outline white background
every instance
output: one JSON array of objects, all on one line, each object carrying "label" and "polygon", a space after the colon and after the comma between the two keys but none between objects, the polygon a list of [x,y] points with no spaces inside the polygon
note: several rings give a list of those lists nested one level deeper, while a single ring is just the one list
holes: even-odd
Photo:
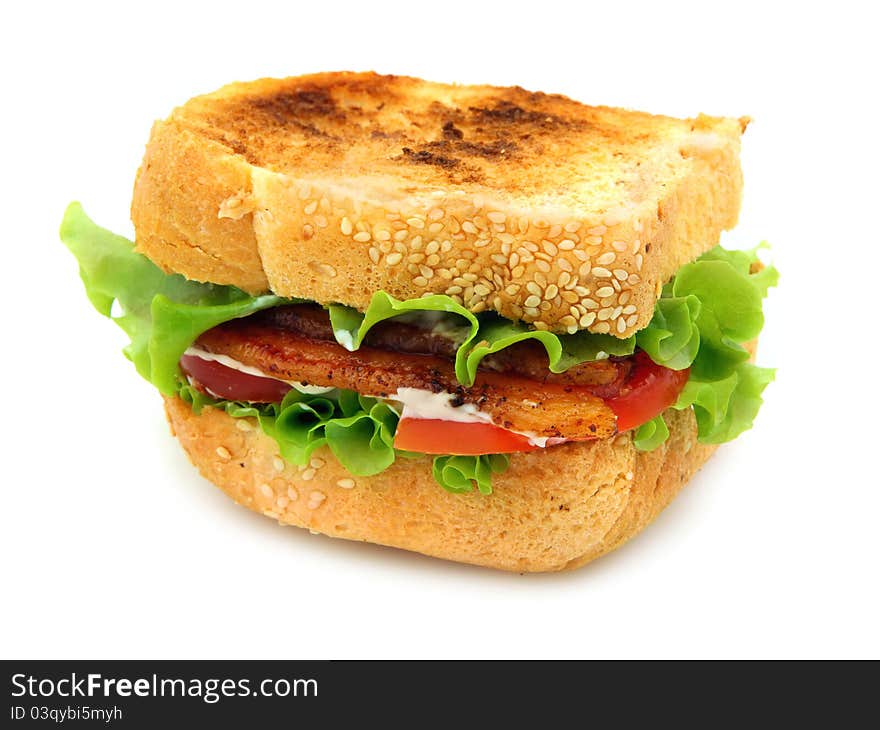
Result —
[{"label": "white background", "polygon": [[[880,495],[874,306],[878,261],[878,128],[876,26],[865,14],[869,3],[645,4],[410,2],[397,7],[376,2],[277,3],[18,3],[4,10],[2,45],[3,354],[2,583],[0,651],[5,658],[80,657],[295,658],[382,657],[879,657],[877,561]],[[627,106],[676,115],[752,115],[744,143],[745,195],[740,225],[724,243],[744,247],[769,238],[784,278],[769,300],[760,362],[780,368],[755,429],[722,450],[651,527],[625,547],[578,572],[558,575],[509,575],[311,535],[238,508],[192,470],[167,428],[158,396],[120,355],[123,333],[92,311],[56,230],[66,203],[78,198],[97,221],[127,235],[130,189],[152,122],[186,99],[232,80],[340,69],[390,71],[445,81],[498,83],[564,93],[590,103]]]}]

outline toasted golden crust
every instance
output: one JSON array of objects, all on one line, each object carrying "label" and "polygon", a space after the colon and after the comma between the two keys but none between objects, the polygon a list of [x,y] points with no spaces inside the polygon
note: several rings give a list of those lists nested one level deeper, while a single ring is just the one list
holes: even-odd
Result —
[{"label": "toasted golden crust", "polygon": [[509,471],[495,477],[493,495],[447,493],[432,479],[430,458],[400,459],[388,470],[374,477],[352,477],[325,448],[315,454],[309,467],[297,468],[281,460],[275,442],[263,434],[251,419],[236,419],[209,407],[197,416],[178,398],[165,398],[166,410],[172,429],[201,473],[242,505],[287,524],[305,527],[332,536],[393,546],[451,560],[519,572],[554,571],[578,567],[622,544],[655,518],[716,448],[696,443],[696,425],[692,410],[665,413],[671,434],[668,442],[652,452],[638,452],[629,434],[596,442],[564,444],[547,451],[512,455]]},{"label": "toasted golden crust", "polygon": [[720,232],[736,224],[741,193],[740,135],[747,121],[706,117],[683,120],[618,109],[586,106],[565,97],[509,88],[436,84],[414,78],[343,72],[236,84],[191,100],[155,126],[136,182],[132,211],[139,249],[164,268],[200,280],[363,308],[380,288],[401,299],[444,292],[474,311],[494,309],[504,316],[558,331],[589,330],[627,336],[648,323],[659,288],[678,268],[718,242]]}]

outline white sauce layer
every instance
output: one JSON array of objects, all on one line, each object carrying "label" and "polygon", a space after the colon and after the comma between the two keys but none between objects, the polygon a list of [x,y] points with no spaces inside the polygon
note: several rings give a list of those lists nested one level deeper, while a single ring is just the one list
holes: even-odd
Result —
[{"label": "white sauce layer", "polygon": [[309,395],[318,395],[334,390],[333,386],[329,387],[303,384],[297,381],[290,381],[266,374],[262,371],[256,368],[245,365],[228,356],[213,353],[191,346],[185,351],[184,355],[194,356],[205,360],[217,362],[232,369],[251,375],[284,382],[300,392]]}]

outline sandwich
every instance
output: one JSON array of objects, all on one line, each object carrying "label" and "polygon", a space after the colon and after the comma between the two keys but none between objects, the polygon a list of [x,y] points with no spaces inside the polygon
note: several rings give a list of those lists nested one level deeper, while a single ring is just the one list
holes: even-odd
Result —
[{"label": "sandwich", "polygon": [[154,125],[133,191],[134,243],[98,227],[75,202],[65,213],[60,237],[76,258],[89,301],[129,335],[124,354],[163,397],[169,425],[200,472],[240,504],[278,521],[331,536],[384,544],[452,560],[520,572],[576,568],[615,548],[642,529],[663,509],[717,447],[751,427],[774,371],[753,364],[765,296],[778,275],[754,250],[727,250],[719,245],[720,233],[736,225],[741,199],[740,139],[749,120],[701,116],[681,119],[579,103],[563,96],[509,88],[438,84],[407,77],[341,72],[233,84],[191,100]]}]

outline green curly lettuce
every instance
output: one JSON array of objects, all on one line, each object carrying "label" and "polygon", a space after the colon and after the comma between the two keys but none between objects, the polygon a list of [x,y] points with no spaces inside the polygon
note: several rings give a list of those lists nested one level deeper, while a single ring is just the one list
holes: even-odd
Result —
[{"label": "green curly lettuce", "polygon": [[456,378],[467,387],[473,385],[478,367],[483,358],[524,340],[535,340],[544,346],[548,356],[548,365],[551,372],[560,373],[578,364],[613,355],[628,355],[634,352],[635,338],[620,339],[610,335],[596,334],[584,331],[570,335],[560,335],[532,328],[525,324],[512,322],[490,313],[478,316],[463,307],[448,296],[435,294],[404,301],[397,299],[380,290],[374,294],[365,312],[341,305],[328,305],[331,323],[337,342],[351,351],[357,350],[372,327],[381,322],[413,312],[447,313],[461,317],[464,335],[457,348],[455,360]]},{"label": "green curly lettuce", "polygon": [[669,436],[669,431],[662,414],[658,414],[660,415],[636,428],[633,438],[633,442],[636,449],[642,451],[652,451],[667,440]]},{"label": "green curly lettuce", "polygon": [[472,492],[475,484],[481,494],[487,495],[492,493],[492,474],[505,472],[509,464],[509,456],[504,454],[490,454],[478,456],[438,456],[434,458],[432,471],[436,481],[448,491],[455,493]]},{"label": "green curly lettuce", "polygon": [[177,394],[198,413],[205,407],[219,408],[234,418],[256,418],[262,430],[277,442],[282,457],[291,464],[302,466],[308,464],[312,454],[318,447],[326,445],[342,465],[355,476],[371,476],[386,470],[395,461],[396,453],[393,442],[399,415],[386,403],[345,390],[335,390],[321,395],[305,394],[292,389],[280,403],[252,404],[213,398],[184,383],[179,386]]},{"label": "green curly lettuce", "polygon": [[[145,257],[136,253],[131,242],[96,225],[88,218],[79,203],[71,203],[66,210],[60,229],[61,239],[78,260],[80,273],[88,298],[99,313],[111,319],[126,332],[131,341],[122,352],[133,362],[139,374],[167,395],[175,394],[179,381],[179,359],[186,349],[199,335],[217,325],[289,301],[273,295],[253,297],[234,287],[195,282],[178,275],[168,275]],[[113,313],[114,303],[122,311],[118,314]]]}]

